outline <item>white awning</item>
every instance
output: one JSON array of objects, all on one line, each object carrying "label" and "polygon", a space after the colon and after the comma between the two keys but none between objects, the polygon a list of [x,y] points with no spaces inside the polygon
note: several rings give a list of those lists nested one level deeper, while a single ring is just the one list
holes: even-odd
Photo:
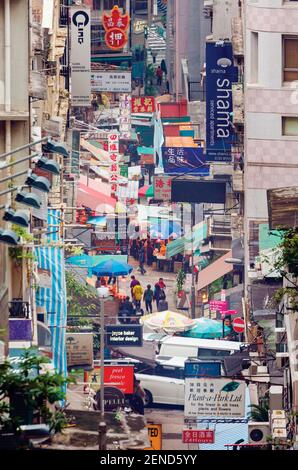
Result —
[{"label": "white awning", "polygon": [[117,194],[117,196],[119,200],[124,199],[138,199],[139,181],[129,181],[127,185],[128,186],[122,186],[118,185]]}]

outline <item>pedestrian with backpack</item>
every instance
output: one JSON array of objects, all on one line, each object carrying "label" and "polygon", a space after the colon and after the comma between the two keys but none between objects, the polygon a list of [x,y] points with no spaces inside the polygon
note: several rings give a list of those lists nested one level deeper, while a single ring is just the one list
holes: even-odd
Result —
[{"label": "pedestrian with backpack", "polygon": [[152,303],[154,296],[154,294],[150,284],[149,285],[148,283],[147,288],[144,293],[143,299],[145,302],[146,310],[147,314],[151,313],[152,315]]}]

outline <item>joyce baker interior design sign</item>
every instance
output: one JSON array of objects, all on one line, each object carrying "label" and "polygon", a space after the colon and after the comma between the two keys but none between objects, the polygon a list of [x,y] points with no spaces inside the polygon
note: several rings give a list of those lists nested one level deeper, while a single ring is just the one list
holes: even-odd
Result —
[{"label": "joyce baker interior design sign", "polygon": [[167,174],[175,174],[191,172],[193,174],[209,175],[209,167],[205,165],[205,157],[203,153],[203,148],[199,147],[195,148],[189,147],[162,147],[162,155],[163,159],[164,171]]},{"label": "joyce baker interior design sign", "polygon": [[206,148],[206,160],[211,161],[226,162],[231,161],[231,146],[233,142],[234,134],[232,123],[232,114],[233,109],[232,100],[232,83],[238,82],[238,68],[233,65],[233,59],[232,44],[229,42],[211,42],[206,44]]},{"label": "joyce baker interior design sign", "polygon": [[107,346],[119,346],[123,347],[127,346],[131,347],[133,346],[137,347],[142,346],[142,340],[143,330],[142,326],[136,325],[135,326],[131,325],[132,326],[107,326],[106,330],[107,338]]},{"label": "joyce baker interior design sign", "polygon": [[245,414],[245,382],[228,379],[204,378],[187,378],[185,381],[185,417],[192,417],[229,418],[243,418]]},{"label": "joyce baker interior design sign", "polygon": [[90,10],[76,7],[71,7],[71,84],[72,106],[79,106],[81,107],[90,106],[91,85],[90,80],[91,44],[90,39],[91,23]]}]

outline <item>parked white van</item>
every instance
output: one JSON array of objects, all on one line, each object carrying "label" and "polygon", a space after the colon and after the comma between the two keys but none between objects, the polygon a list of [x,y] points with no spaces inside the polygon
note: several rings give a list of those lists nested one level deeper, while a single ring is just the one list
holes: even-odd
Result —
[{"label": "parked white van", "polygon": [[171,357],[182,357],[186,358],[190,357],[204,360],[207,359],[219,359],[232,354],[237,351],[239,351],[243,343],[231,341],[207,339],[201,339],[176,336],[167,336],[161,339],[161,344],[158,358]]}]

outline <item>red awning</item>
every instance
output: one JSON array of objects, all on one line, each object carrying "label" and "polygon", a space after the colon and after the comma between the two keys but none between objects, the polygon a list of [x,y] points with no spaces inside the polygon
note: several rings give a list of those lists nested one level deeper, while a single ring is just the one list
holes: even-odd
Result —
[{"label": "red awning", "polygon": [[90,208],[92,210],[100,212],[107,212],[109,213],[114,212],[116,204],[116,199],[113,198],[91,188],[81,183],[79,183],[77,202],[78,207],[83,206]]},{"label": "red awning", "polygon": [[139,189],[138,194],[139,197],[142,198],[146,197],[146,193],[149,188],[149,186],[147,185],[145,185]]},{"label": "red awning", "polygon": [[204,269],[199,272],[198,279],[198,290],[202,289],[226,274],[227,274],[233,270],[233,265],[225,263],[225,259],[232,258],[232,252],[230,251],[224,255]]}]

